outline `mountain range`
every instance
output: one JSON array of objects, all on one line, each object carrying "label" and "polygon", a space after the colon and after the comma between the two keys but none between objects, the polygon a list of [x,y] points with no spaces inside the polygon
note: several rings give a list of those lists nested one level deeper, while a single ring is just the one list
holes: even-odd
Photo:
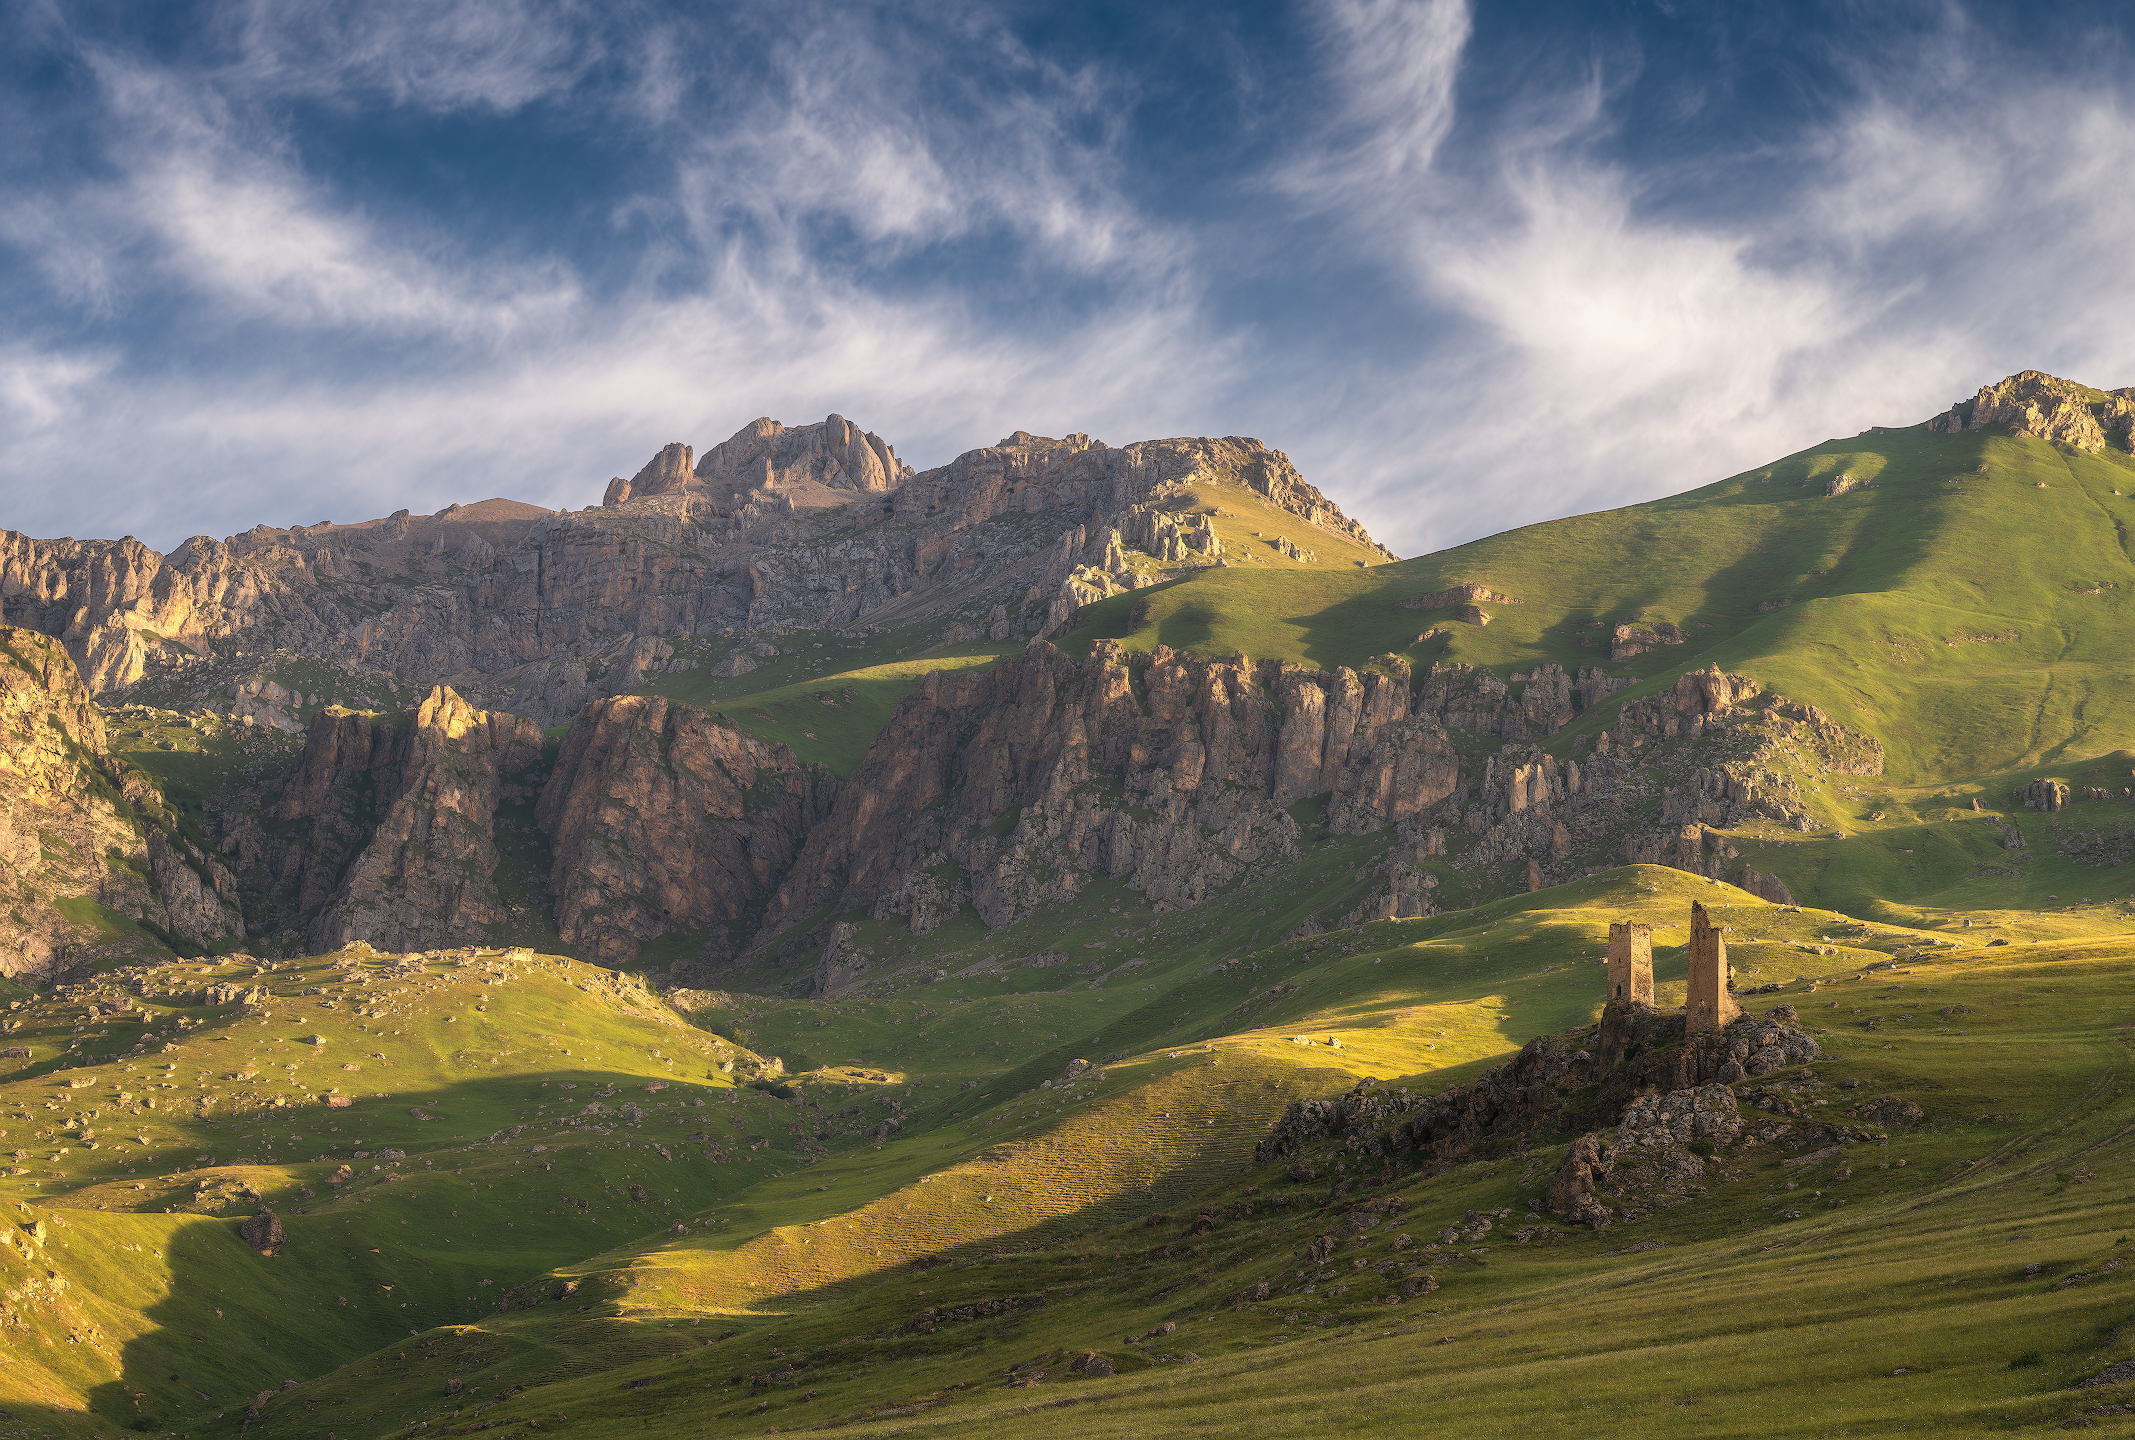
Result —
[{"label": "mountain range", "polygon": [[[1756,1388],[1825,1377],[1778,1433],[1980,1433],[2041,1423],[2113,1424],[2135,1364],[2115,1311],[2128,950],[2135,941],[2135,681],[2130,680],[2135,398],[2026,370],[1923,422],[1835,439],[1687,492],[1398,560],[1261,440],[1010,437],[923,472],[852,421],[754,422],[703,453],[676,441],[576,512],[502,500],[149,546],[0,533],[0,944],[13,1231],[0,1255],[0,1333],[19,1352],[0,1402],[27,1434],[762,1433],[766,1426],[1045,1430],[1193,1433],[1326,1425],[1378,1434],[1424,1408],[1449,1427],[1708,1434]],[[1694,909],[1724,925],[1741,1019],[1708,1036],[1682,1017]],[[1652,926],[1656,1004],[1602,1004],[1610,924]]]}]

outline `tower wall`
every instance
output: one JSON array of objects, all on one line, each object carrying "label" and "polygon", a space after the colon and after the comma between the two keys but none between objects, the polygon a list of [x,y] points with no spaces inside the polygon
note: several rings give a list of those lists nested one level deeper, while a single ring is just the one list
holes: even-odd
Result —
[{"label": "tower wall", "polygon": [[1607,1000],[1612,1001],[1628,999],[1649,1005],[1653,1004],[1653,976],[1650,925],[1613,921],[1610,927],[1607,960]]},{"label": "tower wall", "polygon": [[1703,904],[1693,903],[1686,1010],[1686,1034],[1717,1033],[1743,1012],[1728,988],[1730,973],[1723,929],[1712,925]]}]

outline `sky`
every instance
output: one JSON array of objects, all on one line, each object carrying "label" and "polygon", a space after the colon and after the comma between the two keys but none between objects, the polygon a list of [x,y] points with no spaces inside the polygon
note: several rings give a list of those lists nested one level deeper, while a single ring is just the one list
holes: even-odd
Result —
[{"label": "sky", "polygon": [[1568,0],[1300,0],[1296,3],[657,4],[647,0],[153,0],[153,4],[0,0],[0,526],[37,536],[136,536],[164,550],[191,534],[419,511],[496,495],[576,509],[675,439],[706,449],[761,414],[795,425],[842,413],[923,469],[1020,429],[1108,441],[1205,434],[1260,437],[1401,555],[1689,488],[1865,426],[1914,424],[2003,375],[2033,367],[2103,386],[2135,385],[2135,12],[2123,4]]}]

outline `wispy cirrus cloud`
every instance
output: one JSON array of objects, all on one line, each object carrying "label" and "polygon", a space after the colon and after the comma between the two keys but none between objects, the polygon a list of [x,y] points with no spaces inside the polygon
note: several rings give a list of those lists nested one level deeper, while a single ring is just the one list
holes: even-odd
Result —
[{"label": "wispy cirrus cloud", "polygon": [[217,78],[254,94],[303,95],[349,103],[366,94],[393,104],[445,112],[474,107],[507,112],[569,91],[608,59],[613,21],[635,13],[626,0],[600,8],[569,0],[454,0],[248,0],[217,15],[212,24],[230,35],[235,55]]},{"label": "wispy cirrus cloud", "polygon": [[[1915,69],[1881,66],[1783,147],[1745,146],[1739,162],[1761,165],[1774,185],[1763,203],[1700,207],[1610,155],[1607,81],[1590,72],[1566,74],[1549,102],[1511,107],[1516,123],[1483,136],[1459,164],[1389,187],[1363,166],[1341,173],[1321,200],[1363,218],[1352,244],[1383,256],[1435,313],[1436,341],[1385,367],[1340,434],[1301,448],[1334,457],[1357,488],[1351,503],[1399,549],[1413,551],[1560,514],[1668,494],[1867,424],[1911,424],[2010,369],[2057,366],[2094,380],[2135,370],[2135,339],[2094,319],[2135,299],[2135,275],[2110,257],[2134,218],[2135,202],[2103,179],[2135,160],[2135,137],[2117,80],[2034,74],[1927,44]],[[1370,42],[1332,47],[1333,71],[1354,113],[1397,115],[1417,84]],[[1362,152],[1406,156],[1416,150],[1398,118]],[[1337,7],[1325,32],[1345,44],[1355,30]]]}]

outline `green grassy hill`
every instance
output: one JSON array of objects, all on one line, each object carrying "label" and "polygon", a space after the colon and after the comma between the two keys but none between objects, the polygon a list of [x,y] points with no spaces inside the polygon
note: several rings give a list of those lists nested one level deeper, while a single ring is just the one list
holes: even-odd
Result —
[{"label": "green grassy hill", "polygon": [[[1552,660],[1569,670],[1596,665],[1655,681],[1716,661],[1879,736],[1888,748],[1891,780],[1917,785],[2087,760],[2135,745],[2135,694],[2125,673],[2135,578],[2125,539],[2134,511],[2135,459],[2116,450],[2090,457],[2037,440],[1907,429],[1828,442],[1769,466],[1648,504],[1527,526],[1435,554],[1367,570],[1203,571],[1156,591],[1121,595],[1092,608],[1064,646],[1106,636],[1211,655],[1240,652],[1324,666],[1360,664],[1382,652],[1513,670]],[[1512,596],[1483,628],[1399,604],[1464,581]],[[1610,666],[1609,629],[1632,617],[1682,626],[1688,639]],[[1861,483],[1839,496],[1824,492],[1842,474]],[[1606,708],[1582,723],[1606,725]]]}]

